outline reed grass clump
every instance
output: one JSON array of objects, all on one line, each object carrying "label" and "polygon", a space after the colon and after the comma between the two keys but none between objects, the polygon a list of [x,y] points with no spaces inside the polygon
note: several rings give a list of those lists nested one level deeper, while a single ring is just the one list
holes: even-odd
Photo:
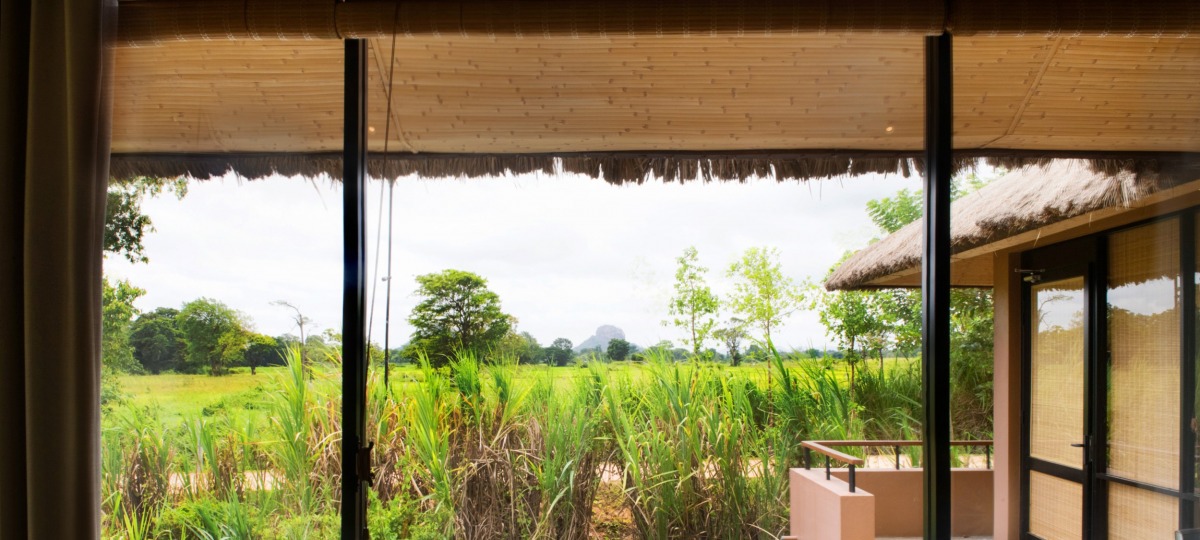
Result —
[{"label": "reed grass clump", "polygon": [[[388,387],[373,373],[367,387],[368,438],[376,444],[368,520],[373,538],[542,539],[585,539],[604,533],[637,538],[778,538],[787,527],[787,469],[801,465],[801,440],[913,436],[913,418],[919,417],[919,379],[907,365],[861,371],[852,392],[840,367],[820,360],[786,360],[776,353],[767,365],[733,367],[701,360],[680,361],[651,353],[644,364],[633,366],[590,361],[582,369],[516,365],[515,360],[460,353],[444,368],[435,368],[423,357]],[[246,408],[219,407],[169,426],[153,408],[120,407],[106,419],[103,444],[104,532],[110,538],[337,538],[338,527],[341,421],[340,367],[336,356],[304,366],[296,353],[288,355],[287,366],[266,375],[268,389],[247,400]]]}]

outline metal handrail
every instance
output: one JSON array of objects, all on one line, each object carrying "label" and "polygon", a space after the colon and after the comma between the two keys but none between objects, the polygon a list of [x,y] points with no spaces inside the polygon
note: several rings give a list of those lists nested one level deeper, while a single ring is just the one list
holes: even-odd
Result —
[{"label": "metal handrail", "polygon": [[[834,446],[843,447],[849,446],[864,447],[889,447],[893,448],[895,459],[895,469],[900,470],[900,447],[922,446],[924,441],[914,440],[882,440],[878,441],[862,440],[824,440],[822,441],[802,441],[801,445],[804,449],[804,463],[805,469],[811,469],[811,452],[816,452],[825,456],[825,465],[826,479],[831,480],[831,461],[835,459],[848,465],[848,476],[849,492],[856,493],[856,467],[862,467],[865,463],[864,459],[830,448]],[[990,440],[958,440],[949,442],[951,446],[983,447],[985,451],[987,468],[992,469],[991,455],[994,442]]]}]

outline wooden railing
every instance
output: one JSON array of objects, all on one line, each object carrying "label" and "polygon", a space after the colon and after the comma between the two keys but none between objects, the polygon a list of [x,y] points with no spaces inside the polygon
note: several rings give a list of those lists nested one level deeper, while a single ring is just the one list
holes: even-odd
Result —
[{"label": "wooden railing", "polygon": [[[900,448],[905,447],[923,446],[923,441],[903,440],[886,440],[878,441],[856,440],[833,441],[802,441],[801,445],[804,449],[804,461],[805,469],[811,469],[812,451],[825,456],[825,464],[826,480],[831,479],[831,461],[836,460],[847,465],[849,490],[852,493],[856,491],[856,468],[864,466],[867,460],[837,450],[831,447],[889,447],[893,449],[895,467],[898,471],[901,467]],[[991,469],[992,440],[960,440],[950,442],[951,446],[981,447],[985,449],[986,468]]]}]

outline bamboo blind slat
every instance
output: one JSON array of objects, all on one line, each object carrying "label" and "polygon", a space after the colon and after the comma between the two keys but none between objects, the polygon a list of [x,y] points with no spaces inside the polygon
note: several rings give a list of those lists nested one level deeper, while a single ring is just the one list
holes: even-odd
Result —
[{"label": "bamboo blind slat", "polygon": [[1108,489],[1108,538],[1114,540],[1175,539],[1175,532],[1179,525],[1179,499],[1130,486],[1110,482]]},{"label": "bamboo blind slat", "polygon": [[640,36],[775,35],[810,32],[828,34],[852,32],[933,35],[948,30],[960,35],[1093,35],[1186,37],[1200,30],[1200,7],[1192,0],[1136,2],[1120,0],[956,0],[949,3],[933,0],[843,0],[839,2],[764,0],[745,2],[696,2],[688,0],[464,0],[362,0],[343,2],[328,0],[222,0],[211,2],[180,0],[127,0],[120,2],[119,33],[122,43],[136,45],[174,40],[270,38],[309,39],[374,38],[391,35],[394,20],[401,36],[444,36],[464,39],[501,35],[525,37],[636,35]]},{"label": "bamboo blind slat", "polygon": [[1029,480],[1029,526],[1030,532],[1045,540],[1079,540],[1083,537],[1082,526],[1083,504],[1082,485],[1031,470]]},{"label": "bamboo blind slat", "polygon": [[1108,471],[1119,476],[1174,489],[1179,489],[1180,318],[1179,293],[1176,286],[1179,276],[1179,221],[1172,219],[1113,234],[1109,241],[1109,345],[1111,354],[1109,377]]},{"label": "bamboo blind slat", "polygon": [[[931,35],[943,32],[944,3],[937,0],[894,0],[885,4],[872,0],[846,0],[839,2],[760,0],[748,2],[696,2],[688,0],[662,0],[654,3],[637,0],[399,0],[361,0],[357,1],[307,0],[289,8],[288,0],[243,0],[245,8],[222,4],[222,17],[243,17],[244,23],[235,25],[256,38],[269,37],[323,39],[390,37],[394,25],[399,36],[446,36],[460,39],[501,35],[528,37],[635,35],[651,36],[672,35],[776,35],[806,32],[829,33],[859,32]],[[120,4],[119,41],[130,45],[176,40],[208,39],[220,29],[211,29],[195,20],[180,24],[181,6],[196,14],[215,9],[207,3],[184,0],[128,0]],[[244,32],[222,34],[228,39],[244,39]]]}]

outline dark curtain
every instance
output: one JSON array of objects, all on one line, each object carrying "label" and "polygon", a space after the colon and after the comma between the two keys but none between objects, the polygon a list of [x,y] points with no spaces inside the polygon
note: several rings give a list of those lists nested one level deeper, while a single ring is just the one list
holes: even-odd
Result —
[{"label": "dark curtain", "polygon": [[99,375],[101,246],[108,164],[110,99],[107,82],[112,64],[108,38],[115,22],[115,0],[3,0],[0,4],[0,539],[83,539],[99,537]]}]

